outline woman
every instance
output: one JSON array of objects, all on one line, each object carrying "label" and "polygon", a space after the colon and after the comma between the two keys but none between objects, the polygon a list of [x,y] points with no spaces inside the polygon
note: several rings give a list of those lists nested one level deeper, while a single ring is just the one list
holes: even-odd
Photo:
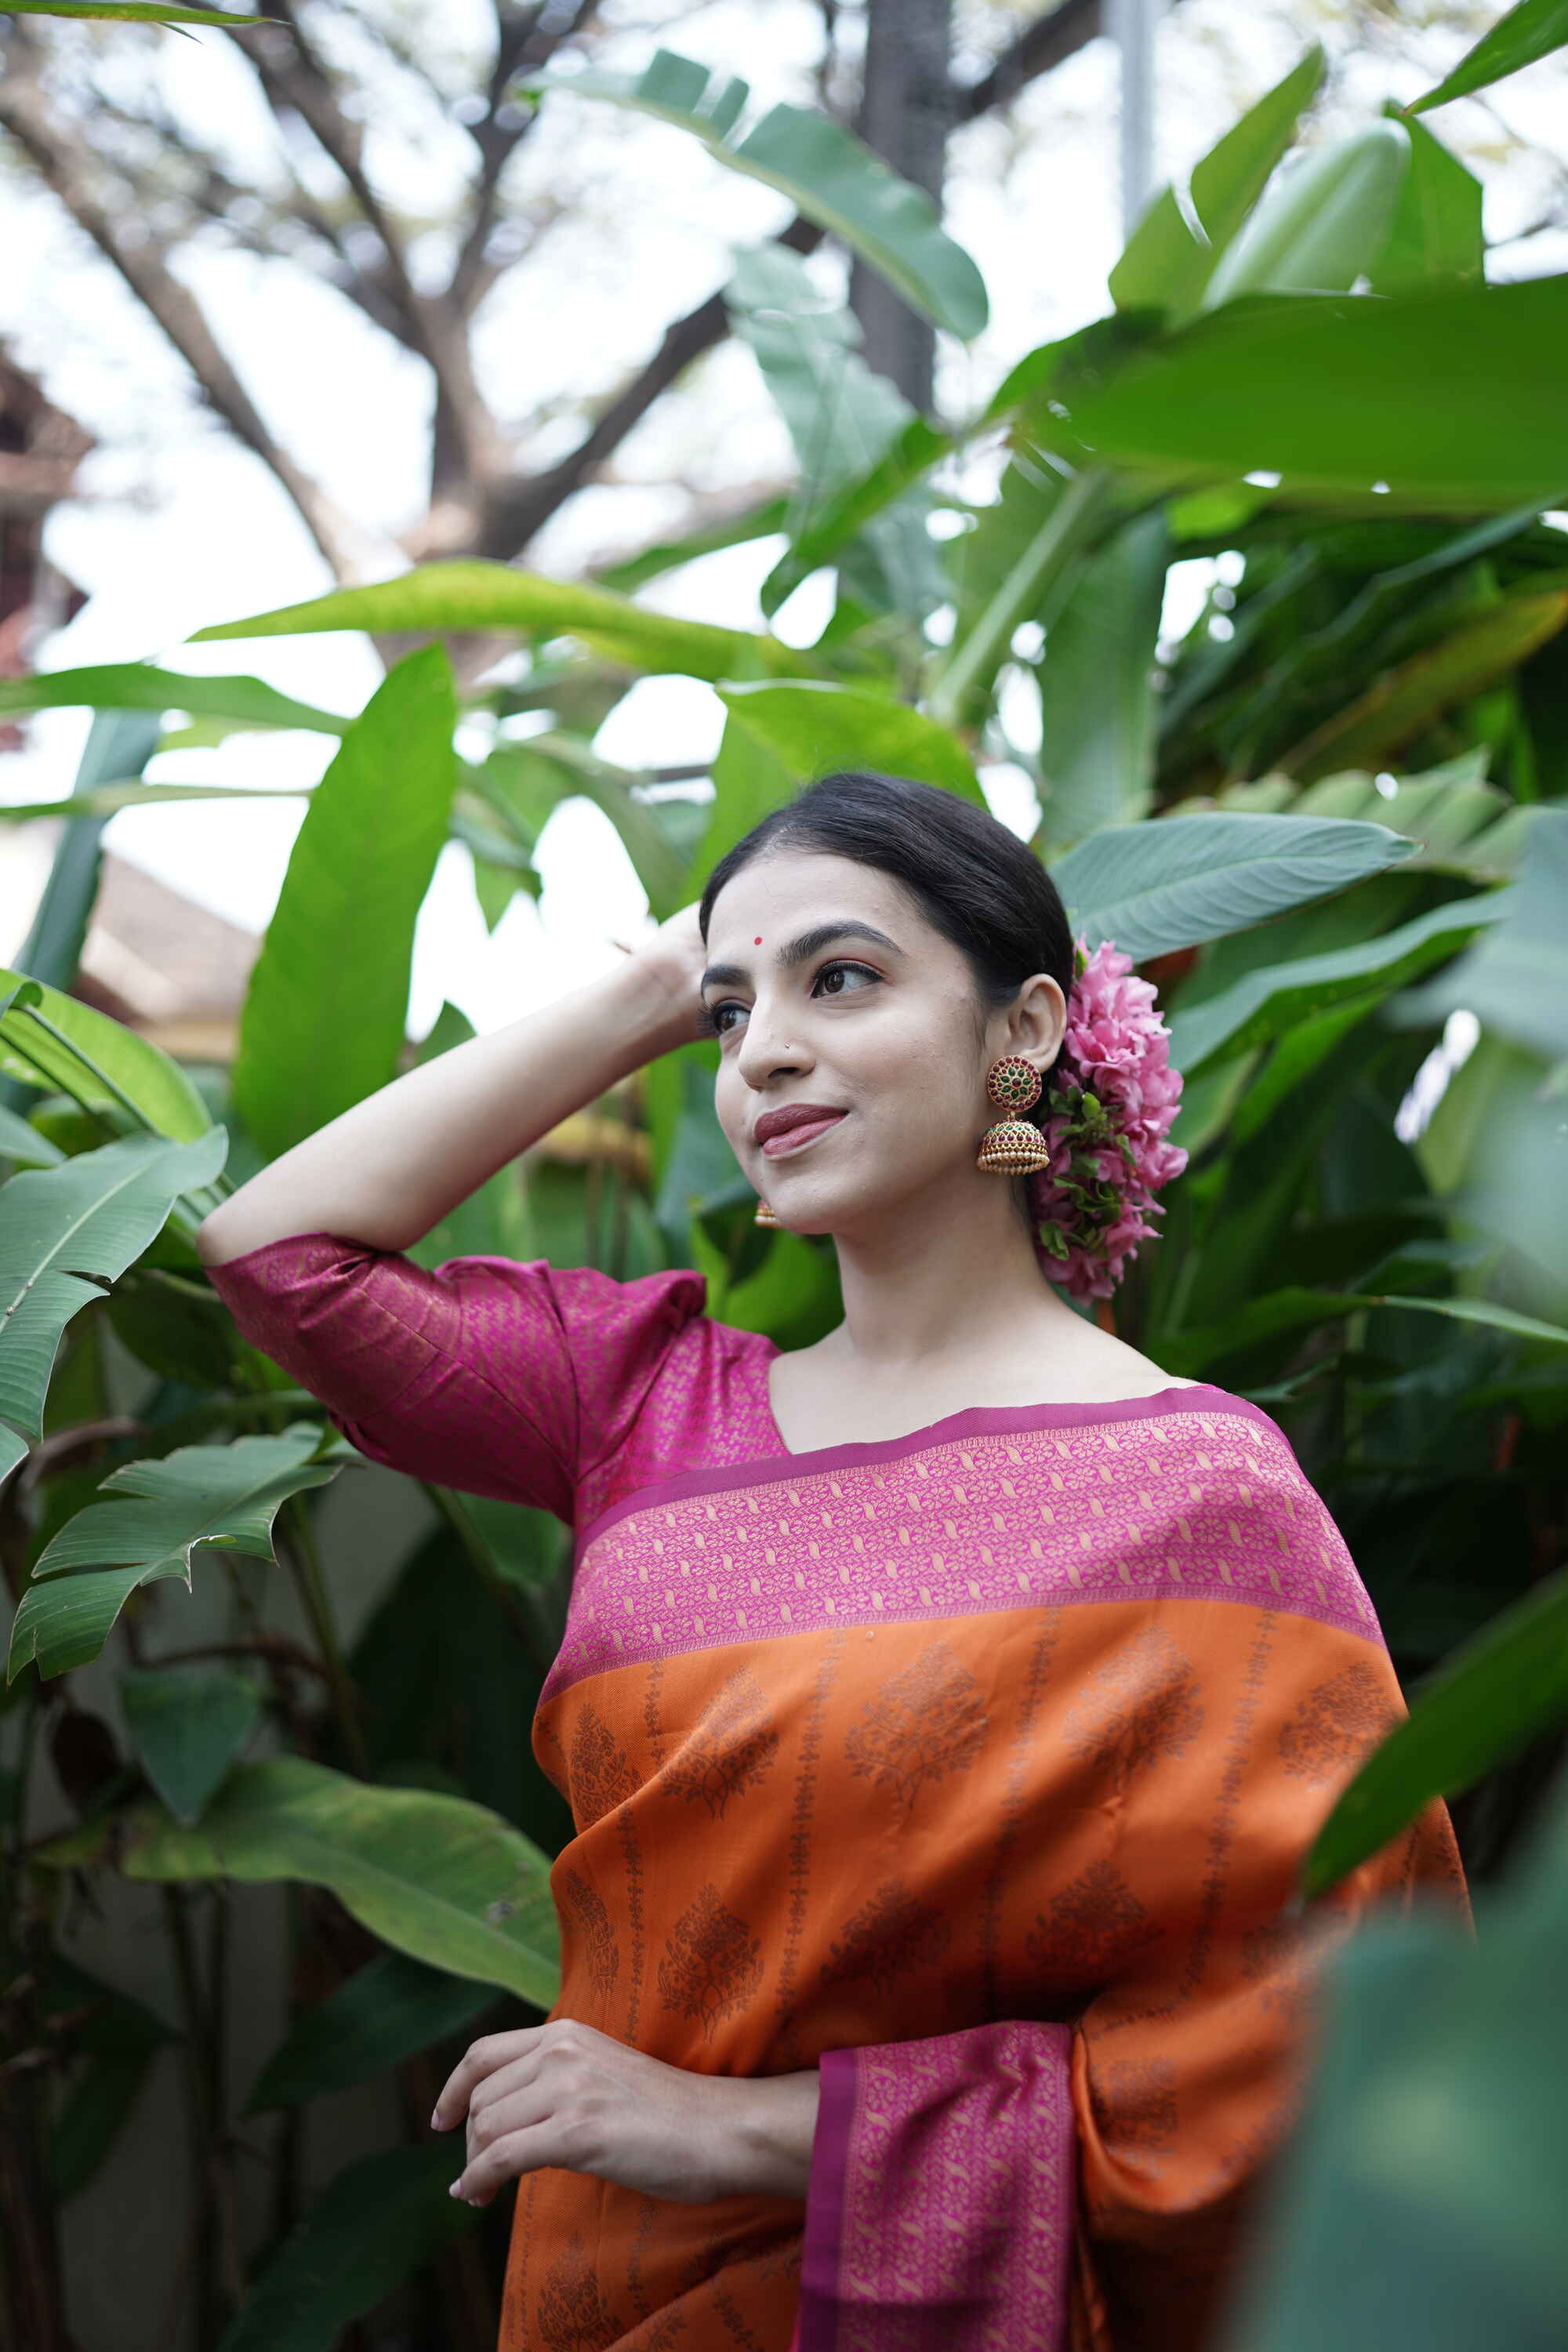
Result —
[{"label": "woman", "polygon": [[[453,2191],[482,2205],[516,2179],[502,2352],[932,2352],[1180,2351],[1211,2343],[1250,2200],[1298,2096],[1314,1961],[1378,1899],[1467,1901],[1447,1814],[1440,1803],[1300,1923],[1288,1910],[1302,1858],[1343,1782],[1404,1707],[1371,1605],[1339,1534],[1269,1416],[1209,1383],[1174,1380],[1065,1299],[1106,1295],[1181,1153],[1163,1142],[1176,1096],[1143,985],[1102,954],[1092,1003],[1058,897],[1036,857],[985,812],[923,784],[848,774],[826,778],[757,824],[717,866],[704,891],[604,981],[403,1076],[246,1182],[201,1228],[202,1255],[243,1330],[314,1392],[361,1452],[400,1471],[553,1511],[577,1531],[571,1613],[532,1728],[535,1755],[572,1803],[577,1832],[552,1873],[564,1944],[561,1995],[548,2022],[474,2043],[446,2084],[433,2123],[467,2131]],[[494,1171],[630,1071],[698,1032],[719,1036],[718,1119],[776,1223],[834,1240],[844,1320],[795,1352],[705,1316],[703,1277],[680,1268],[620,1283],[592,1270],[469,1255],[425,1272],[400,1254]],[[1116,1118],[1093,1162],[1109,1184],[1065,1185],[1071,1040]],[[1005,1131],[1033,1097],[1048,1131]]]}]

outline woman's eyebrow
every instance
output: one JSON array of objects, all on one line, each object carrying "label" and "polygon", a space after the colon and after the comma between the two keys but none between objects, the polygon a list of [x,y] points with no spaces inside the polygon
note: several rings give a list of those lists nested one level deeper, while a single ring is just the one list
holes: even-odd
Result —
[{"label": "woman's eyebrow", "polygon": [[[805,931],[778,950],[775,961],[782,969],[792,969],[808,960],[828,943],[843,938],[858,938],[901,956],[903,952],[896,941],[867,923],[851,919],[832,919]],[[699,987],[704,989],[710,983],[744,984],[750,977],[747,966],[730,963],[710,965],[703,972]]]}]

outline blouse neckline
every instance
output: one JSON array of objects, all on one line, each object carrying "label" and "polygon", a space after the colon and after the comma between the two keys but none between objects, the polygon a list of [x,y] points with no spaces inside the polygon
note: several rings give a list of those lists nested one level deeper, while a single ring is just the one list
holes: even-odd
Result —
[{"label": "blouse neckline", "polygon": [[782,1460],[800,1466],[802,1472],[829,1468],[838,1460],[872,1461],[895,1458],[903,1450],[968,1437],[1147,1418],[1189,1406],[1206,1412],[1237,1410],[1267,1422],[1261,1409],[1209,1382],[1173,1383],[1151,1392],[1127,1398],[964,1408],[887,1439],[849,1441],[840,1444],[796,1451],[788,1446],[772,1407],[771,1364],[783,1350],[770,1342],[771,1351],[760,1356],[759,1370],[766,1423]]}]

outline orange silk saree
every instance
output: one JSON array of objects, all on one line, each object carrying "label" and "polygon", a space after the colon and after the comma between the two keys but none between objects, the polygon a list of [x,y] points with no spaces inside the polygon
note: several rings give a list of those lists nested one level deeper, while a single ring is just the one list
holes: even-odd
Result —
[{"label": "orange silk saree", "polygon": [[534,1722],[535,1754],[572,1804],[577,1832],[552,1874],[564,1939],[559,2015],[571,2015],[679,2067],[740,2076],[821,2070],[808,2200],[737,2197],[700,2208],[552,2168],[518,2184],[500,2342],[506,2352],[1184,2352],[1211,2342],[1264,2169],[1299,2105],[1317,1962],[1375,1904],[1468,1907],[1450,1822],[1441,1803],[1300,1920],[1287,1910],[1307,1848],[1360,1759],[1405,1710],[1373,1609],[1339,1532],[1270,1417],[1206,1384],[1114,1403],[972,1409],[899,1439],[692,1469],[625,1495],[579,1528],[571,1616]]}]

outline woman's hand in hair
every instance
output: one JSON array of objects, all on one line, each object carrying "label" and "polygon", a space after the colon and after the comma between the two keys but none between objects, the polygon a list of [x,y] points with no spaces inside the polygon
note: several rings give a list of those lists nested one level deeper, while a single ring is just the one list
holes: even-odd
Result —
[{"label": "woman's hand in hair", "polygon": [[473,2205],[486,2206],[506,2180],[548,2166],[587,2173],[659,2198],[701,2203],[737,2194],[805,2195],[817,2101],[816,2072],[755,2079],[702,2074],[669,2065],[576,2021],[563,2017],[534,2028],[484,2037],[471,2044],[442,2091],[431,2122],[439,2130],[467,2120],[467,2158],[450,2191]]},{"label": "woman's hand in hair", "polygon": [[689,1011],[694,1023],[700,1008],[700,979],[708,959],[699,925],[700,901],[692,901],[662,922],[657,929],[634,945],[616,938],[611,943],[624,950],[648,977],[650,983],[669,995],[673,1003]]}]

